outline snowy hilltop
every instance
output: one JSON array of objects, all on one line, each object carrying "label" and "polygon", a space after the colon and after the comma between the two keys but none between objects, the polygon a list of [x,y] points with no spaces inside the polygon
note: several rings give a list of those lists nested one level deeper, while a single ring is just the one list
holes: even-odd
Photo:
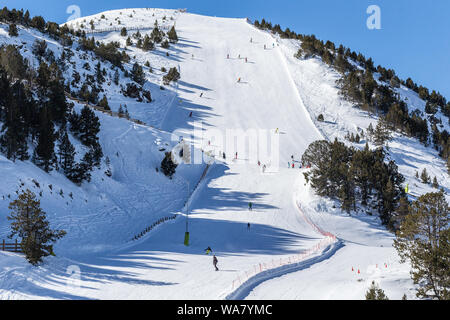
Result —
[{"label": "snowy hilltop", "polygon": [[[395,202],[402,197],[410,201],[441,188],[448,194],[450,183],[446,163],[450,147],[445,132],[449,133],[448,105],[393,75],[388,79],[383,68],[376,69],[368,62],[327,43],[323,52],[308,51],[307,43],[315,41],[244,19],[208,17],[177,10],[143,8],[108,11],[54,26],[23,18],[11,33],[11,24],[0,14],[0,66],[7,57],[22,55],[25,72],[11,76],[12,69],[5,68],[11,94],[15,97],[16,82],[22,82],[27,102],[38,120],[30,122],[30,132],[20,132],[23,137],[9,157],[7,147],[0,148],[0,241],[10,242],[9,204],[28,188],[35,194],[52,228],[66,231],[66,235],[54,244],[54,254],[37,267],[29,265],[20,253],[0,251],[0,299],[363,299],[373,280],[393,299],[414,299],[416,286],[410,278],[410,263],[402,263],[393,243],[398,218],[394,207],[388,214],[390,225],[380,214],[375,190],[362,205],[358,188],[352,204],[345,208],[346,196],[319,196],[307,176],[315,167],[314,161],[305,161],[304,154],[315,141],[341,141],[343,146],[361,151],[380,147],[376,128],[379,122],[390,128],[390,137],[382,141],[385,150],[379,163],[393,162],[402,179],[398,180]],[[375,102],[352,96],[341,68],[371,84]],[[380,101],[388,95],[401,107],[408,127],[393,127]],[[44,107],[52,110],[64,104],[64,110],[44,121]],[[347,61],[340,65],[326,61],[330,52]],[[0,125],[11,131],[6,113],[1,111]],[[72,167],[66,169],[66,152],[73,147]],[[412,125],[424,124],[428,136],[419,136],[423,130]],[[426,168],[430,181],[418,177]],[[369,109],[368,105],[378,105],[378,110]],[[268,152],[260,151],[267,143]],[[332,164],[339,167],[344,160]]]}]

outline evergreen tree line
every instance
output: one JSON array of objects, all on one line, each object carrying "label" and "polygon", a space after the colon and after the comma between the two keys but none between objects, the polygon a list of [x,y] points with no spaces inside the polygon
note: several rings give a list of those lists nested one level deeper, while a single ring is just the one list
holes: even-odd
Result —
[{"label": "evergreen tree line", "polygon": [[[421,99],[440,108],[442,113],[450,118],[450,102],[438,92],[434,90],[430,93],[429,89],[420,85],[419,87],[410,77],[406,80],[402,80],[397,77],[394,70],[385,68],[379,65],[375,68],[372,58],[367,58],[363,55],[350,50],[342,45],[338,47],[331,41],[324,42],[318,39],[313,35],[304,35],[296,33],[287,28],[283,31],[278,23],[272,27],[272,23],[268,22],[264,19],[260,23],[257,19],[253,24],[258,28],[264,30],[269,30],[280,35],[281,38],[295,39],[302,41],[302,46],[296,56],[320,56],[327,64],[333,64],[337,59],[337,64],[339,71],[350,71],[351,66],[347,59],[350,59],[363,68],[373,73],[377,72],[381,75],[379,80],[388,83],[393,87],[397,87],[401,84],[411,89],[417,93]],[[347,58],[346,61],[340,58]]]},{"label": "evergreen tree line", "polygon": [[[90,179],[90,174],[94,166],[99,166],[103,153],[97,137],[100,126],[99,120],[89,108],[85,107],[79,115],[72,110],[73,105],[68,103],[65,96],[64,78],[57,63],[48,64],[43,59],[37,70],[32,70],[15,46],[8,46],[0,49],[0,120],[2,124],[0,134],[0,150],[8,159],[24,161],[31,158],[32,162],[45,171],[60,170],[72,181],[78,183]],[[89,150],[80,163],[75,163],[75,150],[69,139],[69,129]]]},{"label": "evergreen tree line", "polygon": [[75,33],[66,26],[60,27],[57,23],[48,21],[47,23],[44,18],[40,16],[31,17],[28,10],[24,11],[23,9],[18,10],[14,9],[10,10],[5,6],[0,12],[0,21],[9,24],[14,30],[17,24],[27,28],[32,28],[36,29],[41,32],[47,34],[54,39],[58,41],[65,46],[71,46],[73,42],[72,36]]},{"label": "evergreen tree line", "polygon": [[150,36],[146,34],[143,38],[139,30],[131,36],[128,36],[128,32],[125,26],[121,30],[121,37],[128,37],[126,41],[126,46],[131,46],[134,44],[132,38],[136,39],[136,47],[146,51],[154,50],[156,44],[160,44],[164,48],[169,48],[169,42],[174,43],[178,42],[178,36],[173,25],[166,35],[159,27],[157,19],[154,24],[154,27],[150,35]]},{"label": "evergreen tree line", "polygon": [[104,61],[108,61],[115,66],[123,70],[123,63],[126,63],[130,61],[130,57],[126,53],[125,51],[119,51],[120,44],[117,42],[102,43],[98,41],[95,41],[94,37],[88,38],[83,34],[79,39],[78,43],[81,49],[85,51],[92,51],[100,58]]},{"label": "evergreen tree line", "polygon": [[385,152],[382,147],[371,151],[367,145],[362,151],[352,147],[348,147],[337,139],[333,142],[323,141],[313,142],[307,149],[301,158],[304,166],[311,165],[311,171],[304,173],[305,177],[317,194],[339,200],[342,208],[348,212],[355,210],[358,204],[368,207],[377,211],[383,224],[393,229],[396,225],[397,213],[400,201],[405,195],[402,185],[404,178],[398,171],[398,167],[393,160],[385,164]]},{"label": "evergreen tree line", "polygon": [[[440,93],[418,85],[409,77],[406,81],[398,78],[394,70],[384,68],[380,66],[375,67],[372,58],[367,58],[363,55],[350,50],[342,45],[338,47],[331,41],[324,42],[318,39],[313,35],[305,35],[297,34],[288,28],[283,31],[279,25],[273,25],[263,19],[260,23],[257,19],[253,24],[258,28],[280,34],[281,38],[297,39],[303,42],[295,56],[299,58],[306,58],[314,56],[320,57],[324,62],[333,67],[342,74],[342,78],[338,81],[343,96],[365,110],[377,113],[383,117],[391,130],[396,130],[416,138],[427,146],[430,141],[441,156],[447,161],[449,171],[450,173],[450,145],[449,134],[446,130],[440,131],[437,126],[440,121],[434,115],[439,110],[450,119],[450,103]],[[400,99],[394,91],[401,84],[412,89],[427,103],[425,111],[429,119],[432,130],[430,140],[429,124],[426,116],[422,116],[419,109],[409,113],[405,102]],[[380,74],[379,80],[386,84],[378,84],[373,75],[376,71]],[[359,65],[363,70],[357,68],[354,64]],[[349,60],[354,61],[352,65]]]},{"label": "evergreen tree line", "polygon": [[443,190],[439,192],[429,193],[421,196],[413,203],[403,206],[403,210],[405,213],[402,217],[400,225],[397,231],[394,246],[399,254],[402,263],[408,261],[411,265],[411,275],[412,279],[417,286],[416,293],[417,297],[427,299],[450,300],[450,208],[446,200]]}]

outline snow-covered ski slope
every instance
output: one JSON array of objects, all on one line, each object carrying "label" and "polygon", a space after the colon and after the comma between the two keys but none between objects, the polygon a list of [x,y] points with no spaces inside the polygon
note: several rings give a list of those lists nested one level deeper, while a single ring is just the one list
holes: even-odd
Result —
[{"label": "snow-covered ski slope", "polygon": [[[159,95],[157,104],[166,106],[163,115],[153,122],[143,105],[130,108],[131,116],[156,125],[167,132],[177,131],[177,135],[191,134],[195,123],[202,122],[205,139],[200,147],[217,155],[225,149],[228,159],[212,166],[189,202],[189,220],[190,244],[187,248],[183,243],[186,224],[185,216],[163,225],[136,242],[128,243],[124,241],[124,230],[131,231],[137,219],[128,219],[122,215],[111,226],[111,219],[105,216],[108,233],[98,238],[82,239],[94,247],[113,235],[114,242],[100,253],[71,255],[70,245],[61,245],[57,257],[48,258],[43,266],[33,269],[14,254],[0,253],[0,259],[11,263],[0,263],[0,297],[12,299],[31,298],[86,299],[209,299],[242,298],[305,299],[312,298],[363,299],[370,280],[378,280],[391,298],[399,298],[405,293],[412,299],[408,265],[400,265],[392,245],[392,236],[380,226],[378,219],[361,215],[350,217],[334,208],[332,202],[316,198],[306,186],[297,162],[295,169],[287,169],[292,154],[297,161],[309,144],[318,139],[333,138],[333,128],[316,127],[313,120],[319,107],[339,113],[341,105],[348,114],[352,114],[351,107],[340,100],[332,86],[329,74],[318,61],[318,66],[289,59],[295,52],[294,46],[269,34],[256,29],[244,19],[226,19],[158,9],[124,9],[105,13],[83,18],[78,22],[94,20],[97,29],[106,28],[119,17],[123,26],[152,26],[156,18],[173,17],[166,24],[175,24],[180,41],[169,49],[169,57],[159,51],[146,53],[133,47],[130,56],[142,63],[150,61],[151,66],[180,67],[181,79],[176,88],[176,99]],[[111,133],[101,138],[102,146],[109,145],[107,153],[114,155],[118,150],[124,156],[136,158],[131,176],[128,162],[112,164],[123,171],[123,184],[136,180],[139,194],[134,198],[123,199],[122,205],[128,204],[138,210],[144,201],[150,207],[158,205],[152,212],[182,211],[187,190],[181,181],[190,181],[192,188],[205,166],[182,167],[175,177],[180,184],[147,182],[162,188],[148,189],[142,164],[146,161],[145,146],[135,151],[131,146],[160,141],[154,135],[169,139],[163,134],[138,127],[122,128],[110,119]],[[248,163],[246,153],[239,152],[238,159],[233,161],[235,150],[226,149],[217,141],[208,142],[208,134],[234,129],[263,129],[273,132],[278,128],[280,143],[280,168],[276,169],[262,156],[260,160],[269,167],[264,173],[256,163]],[[336,235],[340,241],[338,246],[322,248],[311,253],[306,262],[282,266],[278,263],[309,252],[326,238],[312,224]],[[124,41],[116,31],[93,34],[100,41]],[[209,245],[218,258],[219,273],[213,270],[212,257],[203,252]],[[76,228],[77,221],[68,219],[56,226],[69,230]],[[246,281],[263,268],[278,270],[258,275],[257,281]],[[81,271],[79,283],[71,281],[76,267]],[[301,67],[311,80],[297,77]],[[321,88],[312,92],[313,83],[321,83]],[[344,135],[344,129],[338,126],[336,136]],[[420,155],[429,155],[428,150],[421,148]],[[95,195],[97,190],[89,189],[85,193]],[[248,210],[248,202],[253,202],[253,211]],[[158,196],[161,191],[168,195],[165,199]],[[385,262],[389,266],[378,272]],[[77,231],[75,238],[84,234]],[[112,106],[120,104],[113,99]]]}]

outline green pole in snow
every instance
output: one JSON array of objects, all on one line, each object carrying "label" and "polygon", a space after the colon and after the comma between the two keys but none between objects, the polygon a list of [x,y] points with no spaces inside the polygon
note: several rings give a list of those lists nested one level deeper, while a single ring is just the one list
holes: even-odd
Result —
[{"label": "green pole in snow", "polygon": [[188,228],[188,224],[189,208],[190,189],[189,181],[188,183],[188,200],[186,205],[187,205],[186,225],[186,229],[185,233],[184,244],[185,246],[189,246],[189,239],[190,237]]}]

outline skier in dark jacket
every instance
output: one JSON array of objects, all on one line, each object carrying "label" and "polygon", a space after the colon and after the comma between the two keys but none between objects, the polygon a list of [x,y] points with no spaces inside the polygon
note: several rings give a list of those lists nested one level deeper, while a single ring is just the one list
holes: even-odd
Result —
[{"label": "skier in dark jacket", "polygon": [[219,271],[218,267],[217,266],[218,260],[216,256],[214,254],[213,259],[213,264],[215,268],[215,271]]}]

